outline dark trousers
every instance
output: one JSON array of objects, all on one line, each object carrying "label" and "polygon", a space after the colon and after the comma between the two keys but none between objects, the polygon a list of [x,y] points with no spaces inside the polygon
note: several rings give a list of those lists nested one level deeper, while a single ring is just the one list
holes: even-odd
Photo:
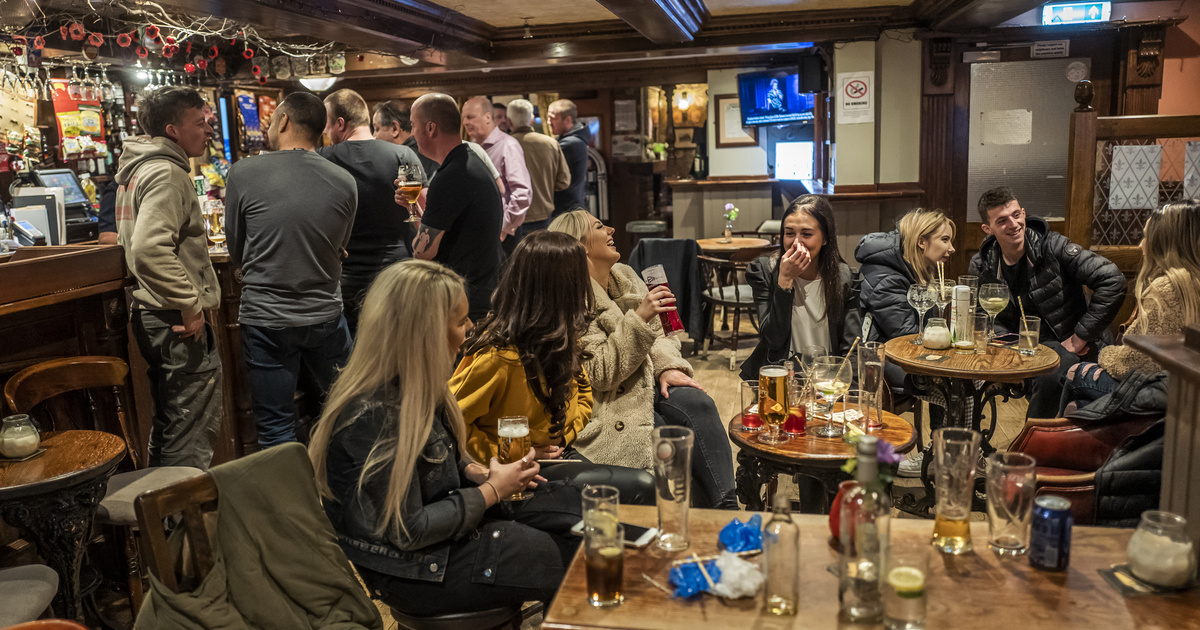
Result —
[{"label": "dark trousers", "polygon": [[371,284],[380,271],[393,263],[412,257],[407,245],[401,243],[390,248],[366,253],[356,253],[344,262],[340,279],[340,287],[343,304],[343,314],[352,337],[356,335],[359,314],[364,297]]},{"label": "dark trousers", "polygon": [[154,410],[149,446],[149,461],[151,466],[188,466],[204,469],[209,468],[222,415],[222,367],[212,328],[207,323],[201,339],[184,338],[172,330],[172,326],[182,325],[182,315],[177,311],[163,311],[135,309],[132,316],[133,333],[141,354],[148,364],[148,375]]},{"label": "dark trousers", "polygon": [[655,480],[653,475],[641,469],[593,463],[572,448],[568,448],[561,463],[543,464],[540,475],[551,481],[562,479],[572,480],[581,486],[592,485],[608,485],[618,488],[620,503],[638,505],[655,505]]},{"label": "dark trousers", "polygon": [[1065,349],[1059,342],[1051,341],[1043,341],[1042,343],[1056,352],[1061,360],[1055,372],[1031,379],[1031,383],[1027,382],[1029,389],[1029,406],[1026,418],[1052,418],[1057,416],[1064,383],[1066,375],[1071,366],[1090,357],[1092,361],[1099,354],[1095,343],[1090,344],[1087,357],[1081,357]]},{"label": "dark trousers", "polygon": [[244,357],[247,365],[247,377],[260,447],[265,448],[296,440],[296,420],[295,395],[302,367],[311,375],[322,396],[327,394],[339,369],[344,366],[351,348],[349,329],[343,316],[339,315],[334,319],[323,323],[296,327],[274,328],[242,324]]},{"label": "dark trousers", "polygon": [[360,566],[356,567],[374,598],[409,615],[428,616],[457,612],[471,612],[534,600],[548,603],[558,588],[581,539],[569,533],[571,528],[582,519],[580,489],[576,483],[559,481],[540,485],[528,500],[517,502],[504,502],[488,510],[478,529],[468,537],[450,542],[450,556],[441,583],[391,577]]},{"label": "dark trousers", "polygon": [[682,426],[691,429],[694,434],[692,462],[693,485],[700,493],[692,502],[695,507],[722,509],[738,509],[735,486],[731,445],[726,430],[714,403],[706,393],[694,387],[668,387],[668,397],[663,397],[657,385],[654,420],[656,426]]}]

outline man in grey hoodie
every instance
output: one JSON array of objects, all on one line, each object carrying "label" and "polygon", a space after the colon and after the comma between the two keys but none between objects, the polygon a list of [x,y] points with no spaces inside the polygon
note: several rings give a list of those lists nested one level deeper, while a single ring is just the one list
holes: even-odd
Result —
[{"label": "man in grey hoodie", "polygon": [[221,419],[222,369],[213,334],[205,322],[204,310],[219,305],[219,289],[208,253],[205,222],[193,186],[189,158],[203,156],[211,131],[204,112],[206,105],[198,90],[173,85],[149,92],[138,98],[138,122],[147,135],[125,140],[117,174],[116,220],[119,243],[125,248],[127,266],[138,284],[132,294],[132,327],[140,350],[147,363],[155,414],[148,452],[151,466],[189,466],[208,469]]}]

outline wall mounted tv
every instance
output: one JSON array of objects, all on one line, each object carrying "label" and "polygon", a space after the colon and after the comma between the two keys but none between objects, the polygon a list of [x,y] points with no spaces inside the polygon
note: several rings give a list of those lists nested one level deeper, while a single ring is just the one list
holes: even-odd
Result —
[{"label": "wall mounted tv", "polygon": [[802,74],[797,67],[777,70],[742,74],[738,75],[738,93],[743,127],[809,122],[814,119],[815,97],[814,92],[824,89],[810,80],[802,81]]}]

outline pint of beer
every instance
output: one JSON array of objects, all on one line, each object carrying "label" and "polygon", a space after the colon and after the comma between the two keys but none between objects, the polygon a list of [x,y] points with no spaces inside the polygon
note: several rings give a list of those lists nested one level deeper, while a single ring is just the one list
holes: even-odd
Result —
[{"label": "pint of beer", "polygon": [[784,366],[767,365],[759,369],[759,415],[768,428],[768,432],[759,436],[759,441],[768,444],[778,444],[787,440],[787,436],[781,436],[781,428],[790,413],[788,371]]},{"label": "pint of beer", "polygon": [[[521,460],[529,451],[531,447],[531,439],[529,435],[528,419],[524,416],[506,416],[498,419],[497,460],[502,464],[510,464]],[[525,500],[529,495],[519,491],[503,500]]]}]

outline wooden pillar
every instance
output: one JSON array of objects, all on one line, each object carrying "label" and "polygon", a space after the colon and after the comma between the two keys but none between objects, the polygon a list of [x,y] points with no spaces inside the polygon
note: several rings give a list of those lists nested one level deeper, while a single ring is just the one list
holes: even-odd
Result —
[{"label": "wooden pillar", "polygon": [[1130,335],[1125,337],[1125,343],[1148,354],[1170,373],[1163,461],[1163,474],[1159,509],[1181,515],[1188,521],[1188,533],[1196,548],[1200,548],[1200,325],[1193,324],[1188,328],[1182,341],[1179,336],[1158,336]]}]

